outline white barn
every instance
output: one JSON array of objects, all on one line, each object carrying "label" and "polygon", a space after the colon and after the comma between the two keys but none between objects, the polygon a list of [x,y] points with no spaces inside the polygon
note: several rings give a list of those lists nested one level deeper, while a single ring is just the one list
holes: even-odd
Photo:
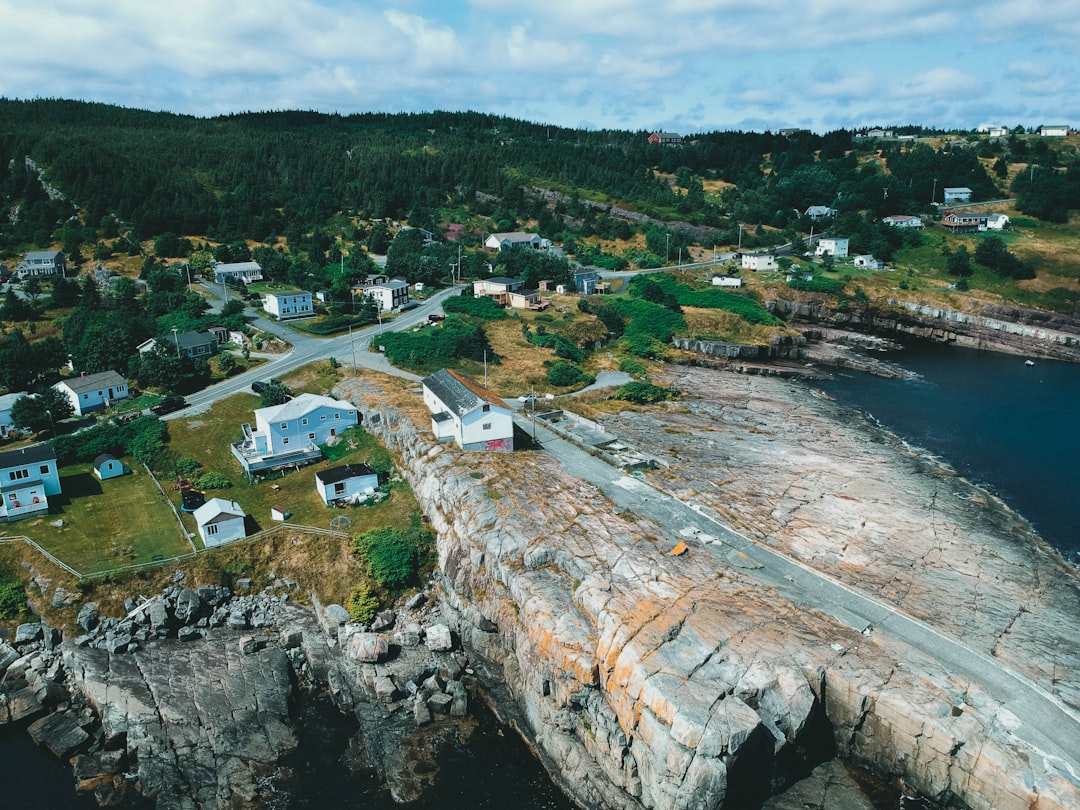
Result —
[{"label": "white barn", "polygon": [[432,429],[438,440],[453,439],[463,450],[496,451],[513,451],[513,422],[511,408],[500,398],[469,377],[449,369],[443,369],[423,379],[423,398],[432,415]]}]

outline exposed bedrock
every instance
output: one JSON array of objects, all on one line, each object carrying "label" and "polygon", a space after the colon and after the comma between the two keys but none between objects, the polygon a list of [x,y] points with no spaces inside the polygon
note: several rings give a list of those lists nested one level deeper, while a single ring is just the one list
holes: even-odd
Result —
[{"label": "exposed bedrock", "polygon": [[[503,714],[517,721],[555,777],[585,806],[601,808],[738,808],[776,791],[838,752],[888,775],[897,775],[928,796],[982,810],[1080,807],[1080,786],[1020,738],[999,703],[945,671],[932,659],[881,633],[868,637],[789,601],[700,546],[679,557],[669,556],[677,527],[662,527],[629,513],[617,514],[598,489],[568,475],[544,453],[466,454],[434,442],[419,407],[410,416],[392,409],[370,384],[355,382],[338,389],[365,412],[365,424],[401,456],[404,470],[438,538],[442,608],[475,660],[486,664],[485,683],[502,680],[495,694]],[[650,428],[659,442],[665,426],[655,421]],[[946,515],[937,530],[961,538],[946,525]],[[758,378],[734,377],[746,385]],[[963,565],[979,566],[977,555]]]},{"label": "exposed bedrock", "polygon": [[776,300],[765,304],[769,310],[791,321],[867,330],[888,336],[905,335],[973,348],[1076,362],[1080,362],[1080,319],[1017,307],[982,306],[975,312],[966,312],[910,301],[889,301],[886,306],[870,305],[852,305],[840,310],[822,301],[798,301]]}]

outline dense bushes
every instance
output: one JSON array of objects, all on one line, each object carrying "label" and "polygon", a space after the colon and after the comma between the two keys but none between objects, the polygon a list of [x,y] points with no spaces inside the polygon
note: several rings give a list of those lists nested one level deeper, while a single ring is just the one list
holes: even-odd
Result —
[{"label": "dense bushes", "polygon": [[548,370],[547,380],[551,385],[559,387],[568,387],[583,384],[590,384],[595,380],[570,361],[560,359],[553,362]]},{"label": "dense bushes", "polygon": [[383,347],[388,361],[396,366],[420,370],[432,370],[450,365],[462,358],[482,361],[486,358],[488,362],[497,362],[497,358],[492,350],[482,326],[470,324],[460,316],[448,316],[441,327],[426,329],[416,332],[392,332],[376,335],[372,342],[375,347]]},{"label": "dense bushes", "polygon": [[576,363],[584,362],[586,356],[586,352],[561,335],[543,332],[544,327],[540,326],[535,334],[531,332],[527,324],[523,324],[522,330],[526,340],[532,344],[545,348],[552,349],[557,357]]},{"label": "dense bushes", "polygon": [[116,456],[131,455],[141,462],[153,466],[158,453],[163,449],[167,431],[166,424],[152,416],[143,416],[125,425],[102,423],[73,435],[62,435],[55,438],[52,443],[56,452],[58,465],[62,466],[76,462],[90,461],[101,454],[111,454]]},{"label": "dense bushes", "polygon": [[16,575],[10,571],[0,570],[0,619],[12,619],[20,617],[25,613],[27,605],[25,589],[22,583]]},{"label": "dense bushes", "polygon": [[638,404],[652,404],[676,397],[676,392],[672,389],[659,386],[645,382],[631,382],[619,387],[613,396],[614,399],[632,402]]},{"label": "dense bushes", "polygon": [[507,311],[490,297],[455,296],[445,300],[442,306],[445,313],[449,314],[454,313],[461,314],[485,320],[502,320],[508,318]]},{"label": "dense bushes", "polygon": [[844,292],[845,285],[842,280],[829,278],[822,276],[814,276],[808,280],[799,278],[792,278],[787,284],[793,289],[803,291],[820,292],[835,296],[841,296]]},{"label": "dense bushes", "polygon": [[429,532],[415,524],[406,529],[385,527],[367,532],[354,539],[354,554],[366,563],[370,577],[383,587],[394,588],[400,587],[416,576],[423,561],[432,546],[432,538]]}]

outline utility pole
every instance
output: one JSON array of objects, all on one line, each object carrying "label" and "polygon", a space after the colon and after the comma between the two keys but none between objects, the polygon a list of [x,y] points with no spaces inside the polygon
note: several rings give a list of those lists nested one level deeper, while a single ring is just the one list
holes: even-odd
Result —
[{"label": "utility pole", "polygon": [[934,204],[936,196],[936,184],[938,180],[936,177],[934,179],[931,200],[931,204]]},{"label": "utility pole", "polygon": [[665,263],[669,265],[670,259],[670,231],[666,235],[666,246]]},{"label": "utility pole", "polygon": [[351,324],[349,326],[349,337],[352,359],[353,374],[356,375],[356,363],[355,344],[353,338],[353,328]]},{"label": "utility pole", "polygon": [[180,358],[180,349],[178,341],[178,334],[177,336],[178,329],[176,326],[172,326],[172,332],[175,346],[178,359]]}]

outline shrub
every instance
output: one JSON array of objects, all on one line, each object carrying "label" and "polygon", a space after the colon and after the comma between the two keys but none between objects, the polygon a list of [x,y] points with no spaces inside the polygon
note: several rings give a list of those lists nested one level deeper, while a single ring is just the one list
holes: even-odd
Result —
[{"label": "shrub", "polygon": [[658,386],[645,382],[631,382],[619,387],[614,394],[615,399],[641,404],[650,404],[664,401],[676,397],[675,392],[671,389]]},{"label": "shrub", "polygon": [[568,387],[582,383],[589,384],[595,380],[568,360],[555,360],[548,370],[547,381],[551,384],[558,387]]},{"label": "shrub", "polygon": [[416,575],[423,552],[432,542],[429,533],[415,526],[406,530],[384,527],[367,532],[357,537],[354,543],[354,552],[366,562],[370,576],[382,586],[392,588],[401,586]]},{"label": "shrub", "polygon": [[646,373],[647,369],[645,365],[634,359],[626,358],[620,361],[619,370],[625,373],[636,376],[640,376]]},{"label": "shrub", "polygon": [[505,310],[491,298],[486,296],[478,298],[466,296],[453,296],[445,301],[442,306],[445,313],[457,313],[485,320],[505,320],[508,316]]},{"label": "shrub", "polygon": [[9,571],[1,571],[0,576],[0,619],[11,619],[22,616],[25,612],[27,606],[25,588],[16,575]]},{"label": "shrub", "polygon": [[232,483],[230,479],[222,473],[213,472],[209,472],[199,476],[196,482],[197,487],[204,490],[215,489],[223,489],[231,487]]},{"label": "shrub", "polygon": [[363,584],[353,587],[347,600],[345,606],[349,612],[352,621],[366,625],[371,623],[377,613],[379,605],[378,598],[371,593],[368,585]]}]

